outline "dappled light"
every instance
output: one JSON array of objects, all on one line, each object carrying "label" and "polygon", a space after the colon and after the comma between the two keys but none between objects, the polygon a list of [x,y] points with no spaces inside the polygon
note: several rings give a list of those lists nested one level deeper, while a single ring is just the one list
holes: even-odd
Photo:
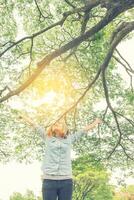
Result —
[{"label": "dappled light", "polygon": [[[36,174],[38,170],[31,169],[31,175],[38,175],[42,189],[40,187],[39,196],[35,196],[36,191],[31,191],[27,183],[33,184],[31,180],[27,181],[30,177],[24,172],[19,176],[17,175],[17,163],[14,167],[16,173],[13,178],[15,182],[15,176],[19,178],[21,184],[17,181],[18,187],[22,185],[21,176],[26,178],[23,184],[28,189],[25,194],[21,194],[16,188],[9,198],[0,200],[39,200],[43,199],[48,200],[51,196],[55,195],[55,199],[61,197],[60,200],[65,200],[65,192],[61,190],[62,186],[67,191],[66,200],[123,200],[133,200],[134,189],[133,185],[134,147],[133,149],[134,137],[133,133],[134,127],[134,61],[133,53],[134,51],[134,0],[62,0],[13,0],[9,1],[1,0],[0,5],[0,96],[0,161],[4,169],[5,163],[9,163],[9,167],[10,173],[0,175],[1,183],[9,183],[9,178],[12,182],[12,175],[11,162],[24,164],[28,166],[35,161],[42,162],[41,169],[41,174]],[[127,179],[131,178],[132,185],[128,187]],[[52,186],[53,193],[47,189]],[[12,189],[7,187],[3,192]],[[34,183],[39,187],[39,183]]]}]

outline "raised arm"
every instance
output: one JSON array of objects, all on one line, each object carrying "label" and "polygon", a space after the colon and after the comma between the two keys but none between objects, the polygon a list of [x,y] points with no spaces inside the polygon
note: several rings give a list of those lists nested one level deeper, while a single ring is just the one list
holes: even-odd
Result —
[{"label": "raised arm", "polygon": [[38,125],[29,117],[23,114],[20,114],[19,119],[23,119],[26,123],[34,128],[40,135],[44,140],[46,138],[46,134],[44,128]]},{"label": "raised arm", "polygon": [[26,123],[34,128],[36,128],[36,125],[34,121],[33,123],[33,120],[29,117],[23,114],[20,114],[19,117],[19,119],[23,119]]},{"label": "raised arm", "polygon": [[88,133],[88,131],[92,130],[94,128],[99,124],[103,122],[99,119],[97,117],[93,122],[86,126],[84,128],[77,131],[73,134],[71,135],[71,139],[72,143],[73,143],[79,140],[83,135]]},{"label": "raised arm", "polygon": [[102,123],[102,121],[98,118],[97,118],[90,124],[89,124],[83,128],[83,130],[88,132],[89,131],[96,127],[97,125]]}]

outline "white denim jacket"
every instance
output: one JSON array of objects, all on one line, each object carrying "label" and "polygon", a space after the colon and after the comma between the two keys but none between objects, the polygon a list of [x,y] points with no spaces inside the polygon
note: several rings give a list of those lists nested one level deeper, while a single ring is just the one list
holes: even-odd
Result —
[{"label": "white denim jacket", "polygon": [[65,138],[56,137],[52,136],[52,137],[47,136],[43,128],[39,126],[35,128],[39,133],[43,139],[46,145],[45,151],[45,155],[43,160],[41,169],[42,169],[43,174],[55,175],[61,176],[59,175],[66,176],[72,176],[71,156],[71,150],[72,144],[80,139],[86,132],[87,131],[80,130],[74,133],[75,134],[70,134],[64,139]]}]

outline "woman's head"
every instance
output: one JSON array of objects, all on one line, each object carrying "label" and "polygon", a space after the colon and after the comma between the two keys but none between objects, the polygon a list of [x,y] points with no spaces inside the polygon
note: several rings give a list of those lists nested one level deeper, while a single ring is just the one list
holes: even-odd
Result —
[{"label": "woman's head", "polygon": [[52,136],[65,137],[67,136],[68,130],[65,120],[61,120],[59,121],[58,121],[54,124],[48,128],[47,132],[48,136]]}]

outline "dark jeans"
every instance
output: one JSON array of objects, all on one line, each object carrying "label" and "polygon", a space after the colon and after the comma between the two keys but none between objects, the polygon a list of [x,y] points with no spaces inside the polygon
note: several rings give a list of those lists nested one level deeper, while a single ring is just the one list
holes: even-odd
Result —
[{"label": "dark jeans", "polygon": [[44,179],[42,185],[42,190],[43,200],[72,200],[72,195],[73,185],[73,181],[72,179],[60,180],[56,180]]}]

